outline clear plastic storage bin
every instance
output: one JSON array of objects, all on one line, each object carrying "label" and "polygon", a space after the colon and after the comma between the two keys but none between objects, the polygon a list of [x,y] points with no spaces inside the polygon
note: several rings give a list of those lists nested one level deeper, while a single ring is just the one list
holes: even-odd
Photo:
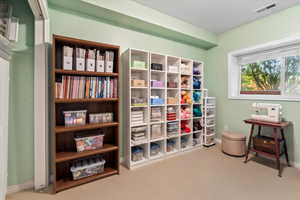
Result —
[{"label": "clear plastic storage bin", "polygon": [[171,140],[167,140],[167,152],[172,152],[176,150],[176,140],[174,139],[169,139]]},{"label": "clear plastic storage bin", "polygon": [[144,159],[144,148],[143,148],[140,146],[134,146],[136,147],[132,147],[132,161],[135,162],[140,161]]},{"label": "clear plastic storage bin", "polygon": [[103,147],[103,141],[104,135],[94,135],[96,136],[83,137],[79,138],[75,138],[75,140],[77,151],[78,152],[86,151],[91,150],[99,149]]},{"label": "clear plastic storage bin", "polygon": [[74,163],[70,170],[71,170],[73,177],[74,180],[78,180],[87,177],[102,173],[104,170],[105,160],[104,160],[100,158],[91,158],[89,159],[81,160],[74,162]]},{"label": "clear plastic storage bin", "polygon": [[79,111],[66,111],[62,112],[64,113],[65,122],[65,126],[76,126],[85,125],[86,123],[86,116],[87,110],[81,110]]},{"label": "clear plastic storage bin", "polygon": [[159,143],[151,143],[150,150],[150,154],[151,156],[155,156],[159,154],[160,152],[161,147]]},{"label": "clear plastic storage bin", "polygon": [[113,113],[99,113],[95,114],[89,114],[89,122],[93,124],[96,123],[104,123],[113,122]]}]

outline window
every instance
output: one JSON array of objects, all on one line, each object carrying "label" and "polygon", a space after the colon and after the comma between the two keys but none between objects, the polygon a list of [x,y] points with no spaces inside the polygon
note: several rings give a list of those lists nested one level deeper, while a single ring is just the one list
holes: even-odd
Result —
[{"label": "window", "polygon": [[241,65],[241,89],[240,93],[243,94],[268,94],[279,95],[281,94],[280,87],[280,80],[281,68],[282,64],[281,59],[271,59],[269,60],[259,61],[247,64]]},{"label": "window", "polygon": [[250,99],[282,100],[296,100],[300,101],[300,39],[290,41],[290,40],[282,42],[278,41],[264,45],[229,53],[228,58],[229,98]]}]

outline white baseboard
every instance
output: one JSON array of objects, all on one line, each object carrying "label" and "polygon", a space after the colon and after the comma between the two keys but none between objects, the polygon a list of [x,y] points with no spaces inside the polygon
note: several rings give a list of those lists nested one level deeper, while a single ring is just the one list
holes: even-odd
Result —
[{"label": "white baseboard", "polygon": [[215,138],[216,143],[221,144],[221,142],[222,142],[220,138]]},{"label": "white baseboard", "polygon": [[124,161],[125,163],[125,158],[124,157],[120,157],[120,160],[119,161],[121,165]]},{"label": "white baseboard", "polygon": [[292,162],[291,164],[294,168],[299,169],[300,169],[300,163],[296,162]]},{"label": "white baseboard", "polygon": [[35,181],[31,180],[29,181],[28,181],[22,184],[8,186],[7,191],[7,195],[10,194],[18,192],[29,189],[33,189],[34,187],[34,182]]}]

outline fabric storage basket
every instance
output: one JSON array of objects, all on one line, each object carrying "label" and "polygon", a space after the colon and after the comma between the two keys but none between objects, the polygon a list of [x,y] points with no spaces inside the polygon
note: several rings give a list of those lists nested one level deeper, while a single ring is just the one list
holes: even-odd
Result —
[{"label": "fabric storage basket", "polygon": [[77,148],[77,152],[81,152],[85,151],[98,149],[103,147],[103,141],[104,135],[97,135],[95,136],[83,137],[79,138],[75,138],[76,148]]},{"label": "fabric storage basket", "polygon": [[81,110],[77,111],[66,111],[62,112],[64,113],[65,126],[76,126],[85,125],[86,123],[86,116],[87,110]]},{"label": "fabric storage basket", "polygon": [[[255,136],[253,139],[253,145],[254,149],[265,152],[273,154],[277,153],[276,152],[276,146],[274,138],[273,138],[266,136]],[[283,143],[279,143],[282,145],[279,148],[279,150],[282,150],[283,148]],[[280,153],[282,153],[281,151]]]},{"label": "fabric storage basket", "polygon": [[73,177],[74,180],[78,180],[87,177],[102,173],[104,170],[105,160],[98,158],[89,158],[91,159],[77,161],[74,163],[70,170],[71,170]]},{"label": "fabric storage basket", "polygon": [[245,155],[246,147],[246,137],[242,134],[226,132],[225,131],[222,135],[222,151],[227,154],[235,156],[243,156]]}]

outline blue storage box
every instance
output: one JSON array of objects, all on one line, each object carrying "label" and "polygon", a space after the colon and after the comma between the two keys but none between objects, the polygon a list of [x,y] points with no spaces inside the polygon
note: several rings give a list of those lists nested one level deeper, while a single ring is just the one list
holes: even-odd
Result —
[{"label": "blue storage box", "polygon": [[151,99],[151,105],[159,105],[164,104],[164,99],[160,98],[154,98],[156,99]]}]

